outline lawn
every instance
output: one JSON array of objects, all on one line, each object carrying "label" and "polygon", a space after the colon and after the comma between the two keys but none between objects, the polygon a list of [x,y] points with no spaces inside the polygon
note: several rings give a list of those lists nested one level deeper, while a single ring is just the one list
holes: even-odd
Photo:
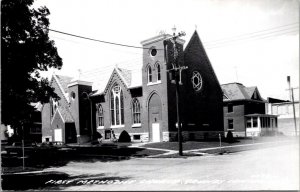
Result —
[{"label": "lawn", "polygon": [[148,156],[162,154],[166,152],[158,149],[156,150],[142,148],[126,147],[131,144],[120,144],[122,143],[114,145],[110,144],[105,144],[97,146],[82,146],[72,147],[72,150],[57,150],[53,151],[43,150],[38,150],[26,155],[25,164],[25,170],[22,170],[22,160],[20,156],[16,155],[2,154],[2,173],[10,173],[26,171],[35,171],[54,166],[63,166],[72,161],[90,162],[103,161],[105,162],[110,161],[119,161],[129,159],[133,157],[144,157]]},{"label": "lawn", "polygon": [[[221,144],[222,148],[224,146],[230,146],[247,144],[258,143],[264,143],[280,141],[289,139],[290,138],[280,137],[260,137],[258,138],[254,138],[252,141],[252,138],[241,138],[232,143],[230,143],[222,141]],[[183,142],[183,150],[191,150],[207,148],[219,147],[220,146],[220,142],[218,141],[185,141],[187,142]],[[152,143],[146,144],[142,147],[154,148],[163,149],[175,150],[178,150],[179,144],[178,146],[178,142],[161,142],[159,143]]]}]

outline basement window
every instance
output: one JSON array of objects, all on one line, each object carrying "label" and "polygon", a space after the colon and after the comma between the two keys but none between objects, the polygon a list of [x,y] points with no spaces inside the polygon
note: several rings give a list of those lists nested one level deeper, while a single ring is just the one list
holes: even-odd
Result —
[{"label": "basement window", "polygon": [[133,135],[133,140],[140,140],[141,139],[141,135]]}]

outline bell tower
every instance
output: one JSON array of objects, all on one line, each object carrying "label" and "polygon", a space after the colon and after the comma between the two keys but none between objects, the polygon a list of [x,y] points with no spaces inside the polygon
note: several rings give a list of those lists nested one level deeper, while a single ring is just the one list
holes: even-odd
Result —
[{"label": "bell tower", "polygon": [[[143,49],[143,57],[142,78],[143,96],[145,99],[143,110],[143,115],[144,115],[142,124],[148,130],[149,134],[149,141],[167,141],[169,137],[169,113],[173,110],[168,109],[170,96],[168,91],[169,87],[175,87],[171,85],[170,79],[168,74],[168,70],[172,68],[171,63],[167,61],[173,58],[173,43],[169,40],[173,37],[168,34],[160,34],[160,35],[150,38],[141,42]],[[176,42],[179,49],[183,52],[183,45],[185,41],[179,38]]]}]

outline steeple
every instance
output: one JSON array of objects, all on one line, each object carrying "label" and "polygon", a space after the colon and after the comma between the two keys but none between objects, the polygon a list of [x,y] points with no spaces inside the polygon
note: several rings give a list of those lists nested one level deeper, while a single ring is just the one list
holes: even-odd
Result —
[{"label": "steeple", "polygon": [[[211,83],[213,83],[213,82],[219,87],[219,91],[222,92],[220,87],[220,83],[219,82],[212,66],[202,43],[198,34],[197,30],[195,30],[193,34],[184,51],[185,63],[190,68],[199,68],[200,71],[202,71],[202,74],[207,74],[211,77],[209,77]],[[196,59],[191,59],[191,58],[195,58]],[[190,65],[194,65],[195,66],[190,66]]]}]

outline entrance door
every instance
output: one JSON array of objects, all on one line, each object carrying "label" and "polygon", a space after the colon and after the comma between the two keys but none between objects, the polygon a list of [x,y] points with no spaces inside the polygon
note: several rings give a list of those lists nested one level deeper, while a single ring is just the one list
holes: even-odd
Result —
[{"label": "entrance door", "polygon": [[160,142],[160,127],[159,123],[152,123],[152,141],[155,142]]},{"label": "entrance door", "polygon": [[162,117],[162,111],[161,102],[159,97],[157,94],[153,94],[150,99],[149,102],[148,106],[149,106],[148,110],[149,124],[149,135],[151,139],[152,142],[160,142],[161,140],[162,131],[160,126]]},{"label": "entrance door", "polygon": [[62,142],[62,129],[54,129],[54,139],[55,141]]}]

